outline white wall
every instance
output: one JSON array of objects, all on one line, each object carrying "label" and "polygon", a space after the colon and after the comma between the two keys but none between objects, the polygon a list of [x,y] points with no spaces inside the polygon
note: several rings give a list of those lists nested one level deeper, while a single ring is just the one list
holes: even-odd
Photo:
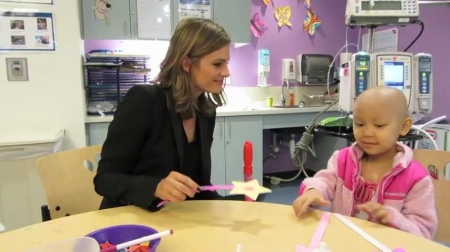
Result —
[{"label": "white wall", "polygon": [[[82,147],[86,145],[86,141],[84,121],[84,101],[82,63],[83,46],[80,36],[80,22],[78,14],[78,0],[54,0],[54,5],[8,4],[4,3],[0,5],[1,8],[24,8],[31,9],[35,8],[47,12],[53,12],[54,18],[56,52],[4,53],[0,53],[0,134],[8,134],[19,129],[26,130],[37,128],[56,127],[66,129],[66,136],[63,148],[66,149]],[[7,82],[5,57],[24,57],[28,58],[29,82]]]}]

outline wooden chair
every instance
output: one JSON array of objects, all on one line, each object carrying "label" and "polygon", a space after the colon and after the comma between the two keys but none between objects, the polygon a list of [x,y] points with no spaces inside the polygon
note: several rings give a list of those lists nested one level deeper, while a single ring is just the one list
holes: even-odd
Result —
[{"label": "wooden chair", "polygon": [[100,156],[102,145],[87,147],[65,151],[49,155],[38,159],[37,164],[37,172],[46,193],[48,204],[41,207],[42,221],[46,221],[57,218],[97,210],[99,207],[102,197],[97,194],[94,189],[93,179],[97,170],[98,160],[95,159]]},{"label": "wooden chair", "polygon": [[427,169],[429,173],[434,179],[433,179],[435,190],[436,208],[438,216],[438,229],[434,240],[438,242],[450,243],[450,192],[450,152],[421,149],[414,150],[414,159],[422,164]]}]

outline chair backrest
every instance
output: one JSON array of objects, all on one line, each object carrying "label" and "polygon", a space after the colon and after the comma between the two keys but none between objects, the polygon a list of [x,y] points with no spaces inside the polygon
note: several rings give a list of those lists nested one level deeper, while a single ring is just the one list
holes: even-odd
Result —
[{"label": "chair backrest", "polygon": [[414,152],[414,158],[426,168],[433,179],[435,190],[436,208],[438,216],[438,230],[434,240],[441,242],[450,243],[450,202],[450,152],[433,150],[417,149]]},{"label": "chair backrest", "polygon": [[94,189],[93,179],[95,175],[102,146],[99,145],[70,150],[57,153],[42,157],[37,162],[37,171],[47,196],[48,206],[50,213],[52,219],[91,211],[98,210],[102,197],[97,194]]}]

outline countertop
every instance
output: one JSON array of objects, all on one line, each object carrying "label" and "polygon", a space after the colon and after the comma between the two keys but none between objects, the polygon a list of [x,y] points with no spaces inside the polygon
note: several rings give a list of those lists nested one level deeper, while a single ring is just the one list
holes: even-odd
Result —
[{"label": "countertop", "polygon": [[[266,115],[286,114],[309,113],[318,113],[324,110],[327,106],[319,106],[321,107],[289,108],[261,107],[248,107],[244,108],[230,107],[217,108],[217,117],[238,116],[243,116]],[[105,116],[85,116],[85,123],[102,123],[111,122],[113,118],[113,115],[109,115]],[[339,107],[333,106],[326,111],[329,112],[337,112]]]}]

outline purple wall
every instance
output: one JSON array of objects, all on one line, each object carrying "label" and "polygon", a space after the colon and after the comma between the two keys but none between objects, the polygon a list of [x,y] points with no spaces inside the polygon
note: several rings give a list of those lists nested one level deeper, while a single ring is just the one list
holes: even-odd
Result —
[{"label": "purple wall", "polygon": [[[232,58],[230,62],[230,71],[232,75],[232,86],[256,86],[257,82],[257,67],[258,49],[269,49],[270,53],[271,71],[267,82],[273,85],[281,85],[281,63],[283,58],[296,58],[298,54],[311,53],[318,53],[335,55],[345,43],[345,34],[346,28],[344,24],[345,8],[346,0],[330,1],[312,1],[312,9],[322,20],[322,24],[316,31],[315,35],[311,36],[303,30],[303,23],[306,13],[306,9],[301,1],[283,0],[272,1],[267,7],[262,0],[252,0],[251,14],[260,13],[261,20],[266,23],[269,28],[265,35],[259,38],[252,36],[251,44],[233,50]],[[291,19],[292,27],[278,27],[277,22],[274,16],[274,5],[277,7],[291,6]],[[348,41],[356,44],[357,36],[357,30],[348,29]],[[355,48],[349,48],[349,51],[355,52]]]}]

